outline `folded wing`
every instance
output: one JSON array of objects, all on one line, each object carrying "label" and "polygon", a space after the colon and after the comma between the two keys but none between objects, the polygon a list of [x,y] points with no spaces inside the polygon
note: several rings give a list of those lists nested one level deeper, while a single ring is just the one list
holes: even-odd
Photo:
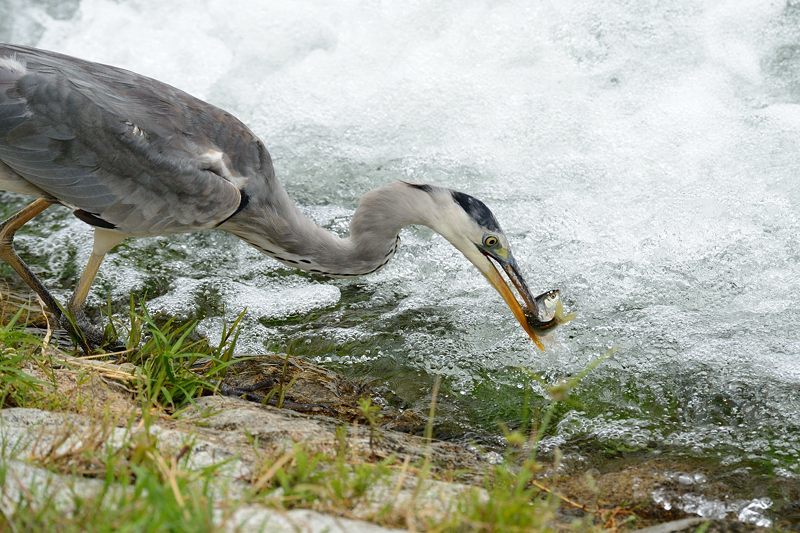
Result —
[{"label": "folded wing", "polygon": [[242,200],[241,186],[270,162],[256,137],[243,124],[224,112],[166,84],[124,70],[28,48],[0,45],[0,160],[15,176],[64,204],[89,214],[88,221],[95,219],[131,235],[151,235],[215,227],[236,211]]}]

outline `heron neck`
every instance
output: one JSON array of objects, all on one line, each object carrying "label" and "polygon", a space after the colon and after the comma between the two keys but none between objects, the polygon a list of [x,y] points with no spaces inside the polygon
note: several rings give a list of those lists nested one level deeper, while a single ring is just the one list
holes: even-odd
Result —
[{"label": "heron neck", "polygon": [[321,227],[300,211],[282,188],[273,190],[261,199],[254,197],[243,211],[224,224],[222,228],[236,235],[286,265],[308,271],[331,276],[357,276],[377,271],[389,261],[397,249],[400,229],[410,224],[428,224],[425,213],[433,212],[433,201],[426,191],[398,182],[371,191],[362,197],[352,219],[348,237],[341,237]]}]

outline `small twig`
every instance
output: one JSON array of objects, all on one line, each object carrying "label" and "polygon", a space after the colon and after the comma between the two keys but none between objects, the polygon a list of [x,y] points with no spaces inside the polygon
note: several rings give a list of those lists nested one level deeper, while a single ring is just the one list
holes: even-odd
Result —
[{"label": "small twig", "polygon": [[42,355],[48,355],[44,352],[49,345],[53,331],[49,319],[45,310],[45,305],[42,299],[37,295],[37,300],[40,306],[45,320],[46,328],[46,333],[43,339],[42,344]]},{"label": "small twig", "polygon": [[124,355],[125,354],[131,353],[134,351],[131,349],[127,349],[119,351],[111,352],[107,352],[96,354],[87,355],[75,356],[75,359],[87,360],[100,359],[108,358],[112,356]]},{"label": "small twig", "polygon": [[433,430],[438,396],[441,380],[441,376],[437,375],[431,391],[431,401],[428,419],[424,433],[425,444],[426,444],[422,467],[419,469],[417,483],[412,494],[411,503],[408,507],[408,513],[406,517],[406,523],[410,530],[415,531],[416,525],[414,520],[413,511],[417,506],[417,502],[423,488],[423,484],[428,481],[431,467],[432,447]]},{"label": "small twig", "polygon": [[531,484],[543,491],[556,497],[571,506],[581,510],[589,513],[596,514],[600,512],[600,509],[589,509],[585,504],[581,504],[575,501],[552,489],[532,479]]},{"label": "small twig", "polygon": [[424,434],[424,436],[426,443],[425,462],[428,463],[430,462],[432,447],[432,440],[434,421],[437,403],[437,399],[441,381],[441,376],[437,375],[432,388],[431,397],[431,402],[429,411],[429,415]]},{"label": "small twig", "polygon": [[293,449],[284,454],[276,461],[272,464],[268,470],[253,483],[253,487],[257,492],[263,489],[282,467],[294,458],[295,454],[295,450]]},{"label": "small twig", "polygon": [[83,369],[97,371],[101,376],[106,378],[130,382],[138,379],[136,375],[122,369],[118,365],[101,361],[87,361],[86,358],[80,358],[63,355],[53,359],[56,362],[68,366],[75,366]]},{"label": "small twig", "polygon": [[[629,518],[635,514],[630,510],[618,507],[615,507],[607,513],[600,513],[601,517],[605,519],[604,528],[608,529],[612,529],[616,530],[618,527],[616,519],[617,515],[627,515],[626,520],[631,519]],[[608,517],[603,516],[601,516],[608,513]]]},{"label": "small twig", "polygon": [[[287,353],[283,363],[281,375],[278,386],[279,386],[278,393],[279,398],[278,399],[277,407],[282,408],[284,403],[285,395],[285,383],[288,367],[289,360],[289,356]],[[291,387],[291,384],[288,386]]]},{"label": "small twig", "polygon": [[406,479],[408,475],[408,471],[410,464],[410,456],[405,456],[397,481],[393,490],[393,494],[392,501],[396,501],[401,491]]},{"label": "small twig", "polygon": [[173,457],[168,466],[162,455],[154,453],[154,458],[163,476],[169,484],[177,503],[182,509],[185,508],[185,501],[178,486],[177,479],[177,466]]},{"label": "small twig", "polygon": [[585,504],[581,504],[546,486],[535,480],[531,480],[531,484],[543,491],[554,496],[568,505],[575,508],[598,517],[604,522],[604,529],[617,529],[615,517],[619,514],[634,514],[626,509],[617,507],[610,509],[604,509],[596,506],[592,508]]}]

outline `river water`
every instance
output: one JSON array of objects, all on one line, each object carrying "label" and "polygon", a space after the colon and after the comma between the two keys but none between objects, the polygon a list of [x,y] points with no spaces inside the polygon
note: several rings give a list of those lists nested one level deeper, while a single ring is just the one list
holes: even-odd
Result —
[{"label": "river water", "polygon": [[[392,401],[423,409],[435,375],[444,377],[441,436],[491,441],[500,434],[499,423],[520,427],[528,402],[541,408],[550,400],[539,380],[552,383],[576,373],[611,347],[615,355],[589,374],[560,411],[547,444],[561,446],[574,463],[611,460],[618,456],[681,457],[703,466],[702,479],[749,479],[725,498],[707,496],[700,487],[691,503],[656,493],[654,499],[711,516],[728,515],[756,523],[797,512],[800,442],[800,175],[800,1],[620,1],[612,2],[369,1],[151,0],[0,0],[0,37],[129,68],[171,83],[234,113],[266,141],[281,181],[315,221],[342,233],[361,193],[394,179],[434,183],[468,192],[484,200],[495,212],[535,292],[557,287],[578,318],[552,335],[543,354],[530,343],[498,296],[447,242],[423,227],[404,230],[398,256],[381,272],[357,281],[333,281],[296,274],[227,235],[210,233],[130,242],[108,258],[89,304],[124,303],[130,291],[147,292],[151,310],[202,318],[201,329],[213,337],[223,317],[249,309],[240,351],[287,350],[381,382]],[[40,236],[21,238],[24,250],[47,261],[48,282],[65,296],[74,281],[73,265],[84,261],[91,235],[83,224],[55,211],[38,224]],[[21,198],[5,195],[6,208],[21,204]]]}]

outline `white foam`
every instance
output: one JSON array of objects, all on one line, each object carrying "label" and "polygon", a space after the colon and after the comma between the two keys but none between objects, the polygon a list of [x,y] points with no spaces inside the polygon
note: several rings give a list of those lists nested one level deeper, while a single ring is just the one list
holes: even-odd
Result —
[{"label": "white foam", "polygon": [[175,315],[186,314],[187,303],[193,302],[198,293],[210,289],[219,293],[224,307],[230,318],[234,317],[246,309],[250,315],[256,318],[274,318],[297,314],[307,313],[315,309],[331,306],[338,302],[340,295],[338,287],[309,283],[274,283],[266,287],[257,287],[227,280],[221,283],[189,278],[177,278],[174,282],[174,287],[169,294],[151,300],[147,303],[151,311],[160,311]]},{"label": "white foam", "polygon": [[[800,381],[800,316],[791,302],[800,301],[800,181],[797,176],[800,120],[800,11],[790,3],[757,1],[652,3],[629,0],[601,4],[584,0],[545,3],[480,1],[460,3],[342,1],[329,4],[307,0],[289,3],[248,0],[142,0],[134,5],[108,0],[83,0],[77,17],[44,20],[41,46],[130,68],[165,80],[233,111],[263,137],[273,156],[277,174],[317,220],[343,231],[346,214],[368,188],[396,178],[435,182],[473,193],[492,207],[535,291],[558,287],[579,316],[542,355],[534,349],[497,296],[476,271],[445,242],[424,229],[406,231],[397,257],[382,272],[358,282],[378,295],[371,305],[381,313],[363,327],[397,363],[459,375],[467,388],[474,376],[523,364],[554,376],[577,371],[609,345],[618,345],[619,375],[611,364],[591,376],[646,375],[646,386],[711,410],[718,390],[753,407],[748,419],[778,425],[769,413],[780,412],[790,421],[800,418],[800,407],[784,391]],[[200,277],[223,288],[226,301],[272,316],[331,305],[347,283],[283,285],[279,266],[236,241],[195,237],[173,240],[174,254],[165,256],[165,276],[186,276],[158,303],[177,311]],[[418,316],[390,348],[381,328],[384,321]],[[691,391],[679,377],[690,371],[702,384]],[[730,383],[745,383],[741,391],[728,391]]]}]

